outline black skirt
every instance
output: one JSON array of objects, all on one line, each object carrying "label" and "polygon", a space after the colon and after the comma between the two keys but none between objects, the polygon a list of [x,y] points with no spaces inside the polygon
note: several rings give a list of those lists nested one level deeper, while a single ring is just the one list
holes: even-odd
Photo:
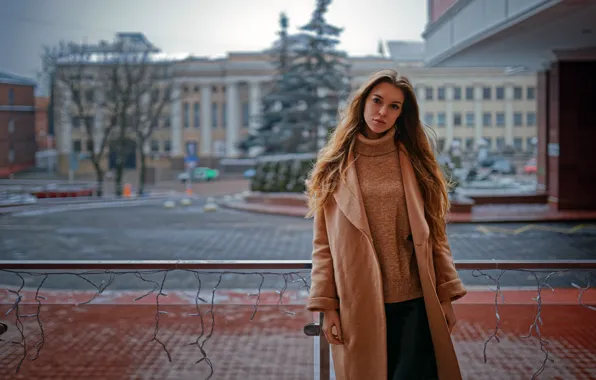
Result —
[{"label": "black skirt", "polygon": [[387,348],[388,380],[427,380],[438,379],[435,355],[423,297],[403,302],[385,304],[385,308],[387,324]]}]

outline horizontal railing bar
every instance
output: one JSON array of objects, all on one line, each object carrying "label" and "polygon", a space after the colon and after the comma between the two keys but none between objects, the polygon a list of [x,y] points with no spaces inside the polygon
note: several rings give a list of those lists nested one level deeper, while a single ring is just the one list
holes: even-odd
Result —
[{"label": "horizontal railing bar", "polygon": [[[171,270],[175,269],[192,270],[241,270],[245,269],[252,270],[303,270],[312,268],[312,260],[0,260],[0,269],[9,270]],[[596,269],[596,260],[455,260],[455,265],[458,270],[502,270],[537,269],[567,270],[576,269]]]},{"label": "horizontal railing bar", "polygon": [[455,260],[455,265],[458,270],[508,270],[531,269],[537,270],[540,269],[563,270],[580,269],[596,269],[596,260]]},{"label": "horizontal railing bar", "polygon": [[310,260],[17,260],[0,260],[0,269],[13,270],[171,270],[175,269],[196,270],[241,270],[245,269],[254,270],[292,270],[311,269],[312,264]]}]

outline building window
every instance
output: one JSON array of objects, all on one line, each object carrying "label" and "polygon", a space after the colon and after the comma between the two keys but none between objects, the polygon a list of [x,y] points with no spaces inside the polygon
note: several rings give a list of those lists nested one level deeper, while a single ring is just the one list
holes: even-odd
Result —
[{"label": "building window", "polygon": [[13,104],[14,106],[14,90],[13,88],[9,88],[8,91],[8,105],[12,106]]},{"label": "building window", "polygon": [[534,100],[535,98],[535,87],[528,87],[527,90],[527,100]]},{"label": "building window", "polygon": [[11,150],[10,148],[8,158],[9,163],[14,163],[15,157],[15,152],[12,148]]},{"label": "building window", "polygon": [[515,87],[514,88],[514,99],[517,100],[521,100],[523,96],[523,91],[522,87],[517,86]]},{"label": "building window", "polygon": [[453,114],[453,122],[455,127],[460,127],[462,124],[462,114],[458,112],[457,112]]},{"label": "building window", "polygon": [[15,121],[14,119],[10,119],[8,125],[8,133],[10,134],[14,133],[15,129]]},{"label": "building window", "polygon": [[88,139],[86,142],[86,151],[89,153],[93,151],[94,149],[94,143],[93,139]]},{"label": "building window", "polygon": [[250,116],[249,103],[247,102],[243,102],[242,105],[242,124],[243,126],[248,127],[250,120]]},{"label": "building window", "polygon": [[430,126],[434,125],[434,114],[431,112],[426,112],[424,116],[424,122],[425,124]]},{"label": "building window", "polygon": [[440,153],[441,152],[444,150],[445,146],[445,139],[443,138],[439,138],[437,141],[437,149]]},{"label": "building window", "polygon": [[504,150],[505,146],[505,139],[502,137],[497,137],[496,139],[497,151],[501,152],[502,151]]},{"label": "building window", "polygon": [[80,140],[73,140],[73,152],[80,153],[82,150],[82,145]]},{"label": "building window", "polygon": [[491,100],[492,96],[492,91],[491,87],[483,87],[483,100]]},{"label": "building window", "polygon": [[200,104],[198,103],[194,103],[194,126],[195,128],[199,128],[200,126]]},{"label": "building window", "polygon": [[152,140],[150,144],[150,148],[152,153],[158,153],[159,151],[159,141],[155,140]]},{"label": "building window", "polygon": [[165,140],[164,143],[164,152],[169,153],[171,152],[171,144],[170,140]]},{"label": "building window", "polygon": [[470,137],[466,137],[468,138],[465,138],[465,149],[468,151],[472,151],[474,146],[474,138]]},{"label": "building window", "polygon": [[171,123],[170,115],[167,112],[162,118],[162,124],[164,128],[169,128]]},{"label": "building window", "polygon": [[437,123],[438,127],[445,127],[446,121],[446,116],[445,112],[438,112],[437,115]]},{"label": "building window", "polygon": [[527,115],[526,125],[529,126],[535,126],[536,124],[536,113],[534,112],[528,112]]},{"label": "building window", "polygon": [[505,91],[504,87],[500,86],[499,85],[496,89],[496,98],[499,100],[504,100],[505,96]]},{"label": "building window", "polygon": [[213,128],[217,128],[218,126],[218,104],[216,103],[212,103],[212,126]]},{"label": "building window", "polygon": [[529,152],[533,151],[534,150],[533,139],[535,138],[531,137],[527,137],[526,140],[526,151]]},{"label": "building window", "polygon": [[505,116],[504,112],[497,112],[496,115],[496,123],[497,127],[504,127],[505,125]]},{"label": "building window", "polygon": [[466,119],[466,126],[469,127],[474,127],[475,123],[475,114],[471,112],[467,112],[465,117]]},{"label": "building window", "polygon": [[434,89],[431,87],[426,87],[425,90],[425,100],[433,100],[434,94]]},{"label": "building window", "polygon": [[456,100],[461,100],[462,96],[462,91],[461,87],[454,87],[453,90],[453,99]]},{"label": "building window", "polygon": [[439,87],[438,90],[438,100],[445,100],[445,87]]},{"label": "building window", "polygon": [[484,112],[483,115],[483,126],[488,127],[492,126],[492,114],[488,112]]},{"label": "building window", "polygon": [[189,103],[184,102],[184,128],[189,128],[190,126],[190,107]]},{"label": "building window", "polygon": [[474,100],[474,87],[466,87],[465,92],[466,101],[467,100]]},{"label": "building window", "polygon": [[482,138],[484,139],[486,143],[486,147],[490,150],[492,149],[492,137],[484,137],[486,138]]},{"label": "building window", "polygon": [[514,138],[514,147],[516,151],[522,151],[523,149],[523,140],[521,137],[518,137]]},{"label": "building window", "polygon": [[518,112],[514,113],[514,125],[515,127],[519,127],[523,126],[523,115],[521,112]]}]

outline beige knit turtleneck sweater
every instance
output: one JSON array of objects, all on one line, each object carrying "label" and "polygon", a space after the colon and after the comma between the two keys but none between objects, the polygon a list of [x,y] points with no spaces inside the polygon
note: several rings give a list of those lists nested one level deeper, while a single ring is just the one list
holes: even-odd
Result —
[{"label": "beige knit turtleneck sweater", "polygon": [[355,149],[355,154],[357,158],[355,162],[358,179],[365,209],[373,240],[373,244],[379,261],[382,277],[385,303],[394,303],[422,297],[422,293],[416,260],[414,255],[413,244],[408,238],[411,233],[408,217],[397,146],[394,139],[396,129],[392,128],[379,139],[370,139],[358,133]]}]

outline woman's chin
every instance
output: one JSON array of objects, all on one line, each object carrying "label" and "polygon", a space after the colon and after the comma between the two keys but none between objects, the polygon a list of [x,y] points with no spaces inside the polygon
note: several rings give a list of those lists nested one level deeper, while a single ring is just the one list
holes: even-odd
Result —
[{"label": "woman's chin", "polygon": [[380,124],[370,123],[373,125],[367,125],[369,131],[375,134],[379,135],[383,134],[388,131],[391,127],[384,124]]}]

